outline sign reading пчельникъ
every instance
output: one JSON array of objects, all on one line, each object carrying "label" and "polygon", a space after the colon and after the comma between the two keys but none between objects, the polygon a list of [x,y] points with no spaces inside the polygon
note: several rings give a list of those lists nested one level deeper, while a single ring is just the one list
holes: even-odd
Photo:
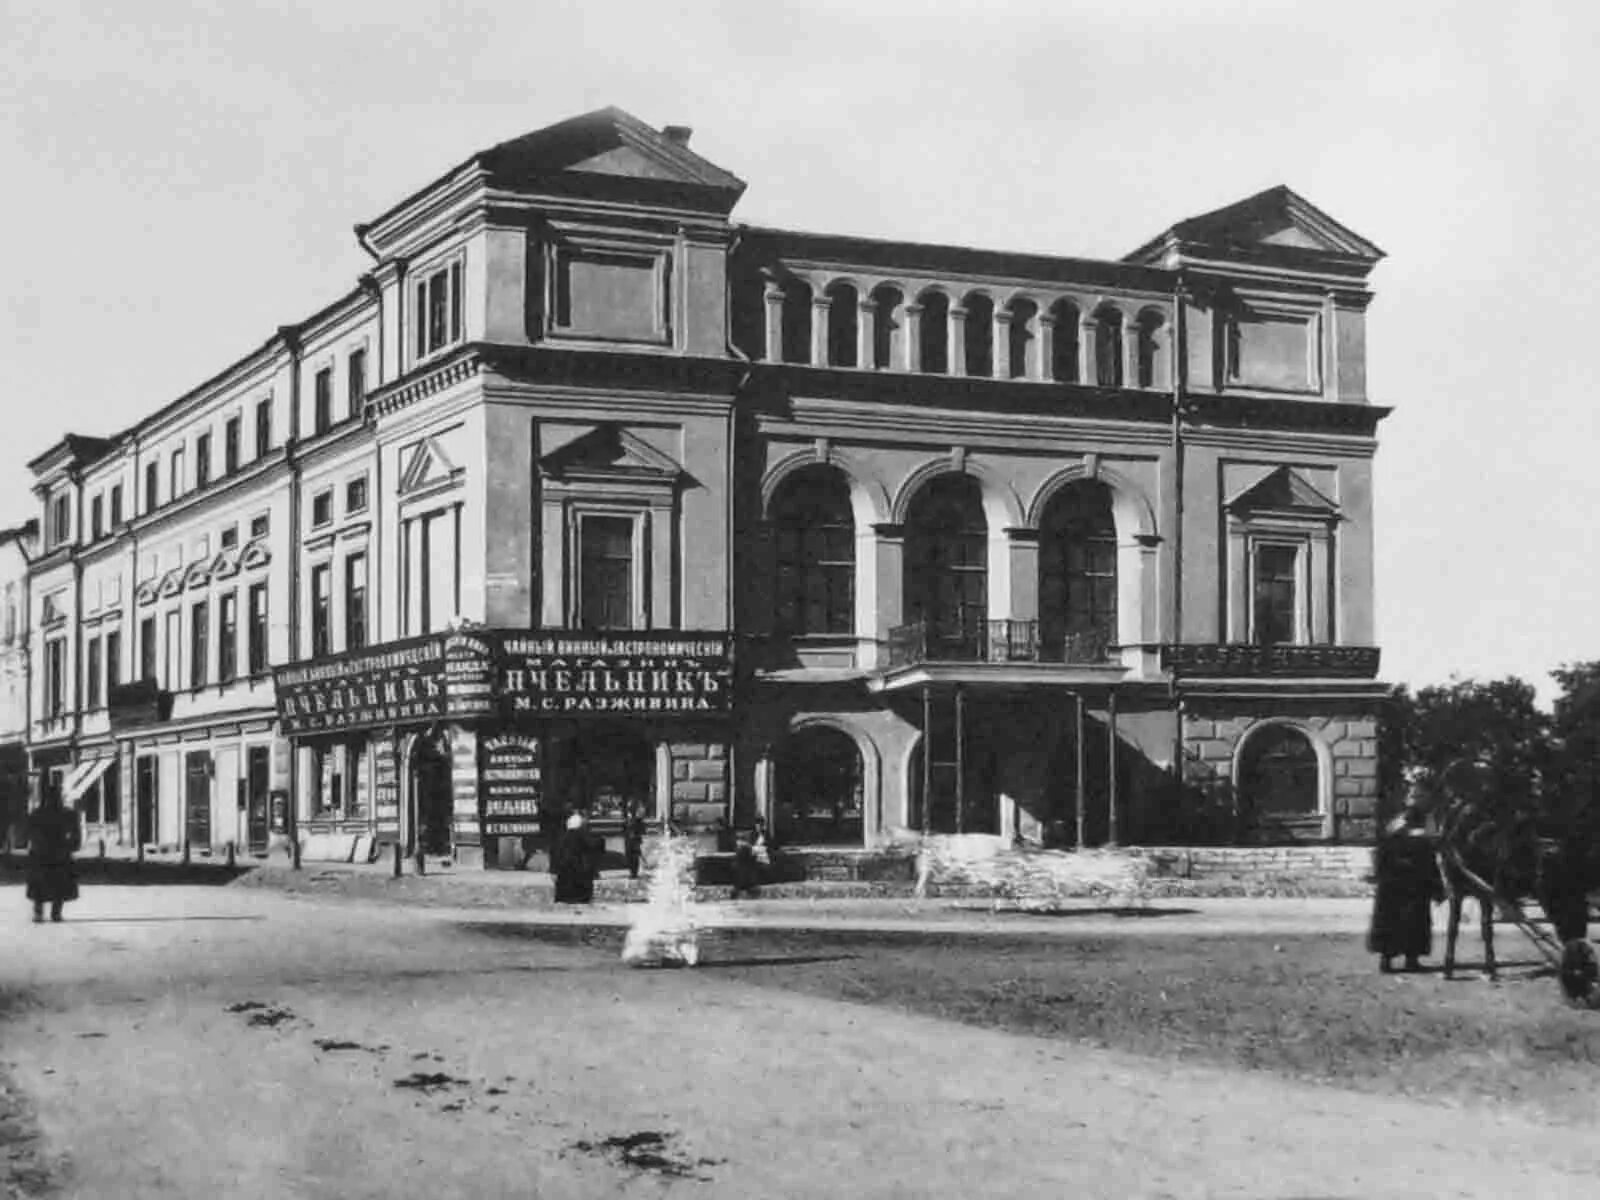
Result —
[{"label": "sign reading \u043f\u0447\u0435\u043b\u044c\u043d\u0438\u043a\u044a", "polygon": [[732,683],[731,642],[725,634],[653,633],[540,633],[502,637],[498,684],[509,714],[574,716],[698,714],[718,714],[728,712]]},{"label": "sign reading \u043f\u0447\u0435\u043b\u044c\u043d\u0438\u043a\u044a", "polygon": [[729,635],[654,631],[605,633],[549,633],[475,629],[411,639],[278,668],[274,672],[279,722],[285,735],[300,735],[493,716],[718,715],[729,711],[732,680],[731,641]]}]

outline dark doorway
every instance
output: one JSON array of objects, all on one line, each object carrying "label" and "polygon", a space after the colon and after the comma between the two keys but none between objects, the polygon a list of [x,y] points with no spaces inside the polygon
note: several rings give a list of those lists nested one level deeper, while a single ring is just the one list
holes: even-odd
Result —
[{"label": "dark doorway", "polygon": [[[910,826],[937,834],[969,833],[994,834],[999,832],[997,761],[984,725],[985,714],[967,698],[958,720],[957,701],[951,694],[929,696],[924,735],[910,757]],[[924,767],[924,750],[931,754],[931,762]],[[925,799],[929,809],[924,815]]]},{"label": "dark doorway", "polygon": [[551,745],[551,767],[552,799],[564,807],[585,812],[592,823],[602,826],[619,825],[626,813],[634,812],[648,817],[653,811],[655,752],[652,742],[636,729],[624,723],[598,722],[580,725],[572,736],[554,740]]},{"label": "dark doorway", "polygon": [[136,777],[136,831],[137,845],[157,844],[158,837],[158,758],[148,755],[137,758]]},{"label": "dark doorway", "polygon": [[797,732],[786,744],[779,759],[775,831],[781,843],[862,845],[863,841],[863,772],[861,755],[853,739],[840,730],[815,726]]},{"label": "dark doorway", "polygon": [[1275,725],[1254,734],[1246,745],[1240,771],[1242,799],[1246,812],[1256,819],[1315,818],[1319,808],[1319,766],[1315,749],[1306,735],[1292,726]]},{"label": "dark doorway", "polygon": [[449,856],[452,847],[451,824],[453,802],[452,777],[448,743],[441,738],[421,737],[416,742],[411,753],[411,775],[414,821],[414,847],[426,855]]},{"label": "dark doorway", "polygon": [[212,765],[209,751],[190,752],[186,758],[186,837],[190,846],[196,849],[209,848],[211,844],[212,825],[211,820],[211,787]]},{"label": "dark doorway", "polygon": [[249,848],[252,853],[265,853],[268,847],[269,835],[269,780],[270,748],[265,746],[248,747],[246,781],[247,833]]}]

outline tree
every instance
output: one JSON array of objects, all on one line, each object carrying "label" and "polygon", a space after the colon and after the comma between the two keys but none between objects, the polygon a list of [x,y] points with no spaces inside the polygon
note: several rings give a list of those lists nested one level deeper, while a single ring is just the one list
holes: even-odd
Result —
[{"label": "tree", "polygon": [[1600,660],[1566,665],[1551,673],[1562,690],[1555,702],[1552,725],[1555,789],[1561,818],[1573,828],[1587,831],[1591,836],[1600,835]]},{"label": "tree", "polygon": [[1528,813],[1538,809],[1542,783],[1552,766],[1549,717],[1537,708],[1533,686],[1520,679],[1510,677],[1491,681],[1460,680],[1419,690],[1414,696],[1401,689],[1393,700],[1385,737],[1406,768],[1419,769],[1437,781],[1466,770],[1477,776],[1498,809]]}]

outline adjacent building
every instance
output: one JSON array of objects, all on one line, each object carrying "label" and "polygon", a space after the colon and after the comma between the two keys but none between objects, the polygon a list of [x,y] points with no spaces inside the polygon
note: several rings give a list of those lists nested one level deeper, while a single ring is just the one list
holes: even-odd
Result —
[{"label": "adjacent building", "polygon": [[1113,262],[744,227],[730,216],[746,184],[689,149],[690,132],[606,108],[476,153],[355,231],[372,267],[348,293],[118,435],[65,438],[33,462],[44,536],[31,575],[32,767],[108,839],[262,850],[288,835],[357,835],[471,863],[518,862],[527,838],[575,806],[606,824],[631,809],[696,828],[765,816],[788,843],[869,846],[931,832],[985,833],[1051,844],[1208,839],[1363,840],[1374,830],[1377,765],[1371,471],[1382,408],[1366,392],[1365,321],[1378,249],[1285,187],[1182,222]]},{"label": "adjacent building", "polygon": [[29,666],[28,643],[29,621],[29,566],[37,547],[37,523],[30,520],[21,526],[0,530],[0,845],[9,848],[20,841],[22,821],[28,809],[29,787],[26,747],[29,729]]}]

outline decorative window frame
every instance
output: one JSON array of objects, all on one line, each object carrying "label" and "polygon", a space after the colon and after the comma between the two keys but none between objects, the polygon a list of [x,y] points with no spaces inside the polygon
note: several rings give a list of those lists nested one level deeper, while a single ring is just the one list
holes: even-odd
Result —
[{"label": "decorative window frame", "polygon": [[630,562],[630,631],[649,630],[652,615],[649,595],[651,510],[647,504],[577,500],[566,506],[566,559],[568,566],[565,582],[566,628],[579,629],[584,598],[582,592],[582,553],[584,521],[589,518],[606,517],[628,520],[631,526]]},{"label": "decorative window frame", "polygon": [[1255,605],[1257,554],[1262,546],[1287,546],[1297,551],[1296,638],[1292,645],[1326,645],[1335,643],[1337,628],[1334,597],[1334,530],[1342,518],[1330,501],[1326,507],[1270,508],[1251,505],[1248,491],[1225,508],[1227,572],[1227,641],[1254,644],[1256,625]]},{"label": "decorative window frame", "polygon": [[[467,305],[465,301],[467,286],[467,256],[465,247],[458,247],[411,269],[406,275],[404,305],[409,320],[403,349],[406,359],[414,368],[441,357],[469,340]],[[435,345],[424,336],[425,346],[419,353],[417,343],[418,333],[427,327],[427,290],[432,279],[442,273],[446,281],[446,328],[443,338]],[[451,312],[458,309],[460,316],[460,326],[453,337],[448,327]],[[419,285],[424,289],[424,296],[419,300],[417,293]]]},{"label": "decorative window frame", "polygon": [[[542,245],[542,310],[538,329],[545,339],[579,344],[672,346],[675,340],[673,263],[678,242],[671,234],[606,230],[559,222],[551,222]],[[562,279],[572,263],[585,258],[623,260],[651,269],[653,329],[646,335],[621,335],[577,328],[559,321]]]},{"label": "decorative window frame", "polygon": [[[1227,312],[1216,324],[1216,367],[1219,384],[1227,390],[1260,392],[1289,395],[1321,395],[1326,387],[1328,355],[1326,346],[1328,330],[1325,310],[1320,303],[1300,303],[1244,292],[1239,292],[1240,308]],[[1235,373],[1240,369],[1238,331],[1241,317],[1259,317],[1271,322],[1300,325],[1306,330],[1306,342],[1304,384],[1287,386],[1250,381]]]}]

